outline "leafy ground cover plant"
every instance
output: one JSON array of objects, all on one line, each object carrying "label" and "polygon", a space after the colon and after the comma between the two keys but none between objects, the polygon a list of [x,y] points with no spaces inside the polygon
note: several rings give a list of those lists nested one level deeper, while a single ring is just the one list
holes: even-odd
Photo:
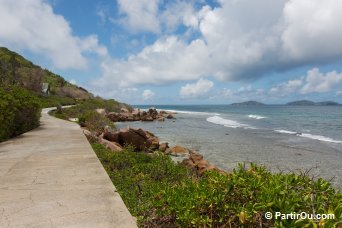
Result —
[{"label": "leafy ground cover plant", "polygon": [[[216,172],[207,172],[201,177],[196,177],[192,171],[179,164],[174,163],[169,157],[161,153],[149,154],[131,152],[127,147],[123,153],[114,153],[107,150],[100,144],[92,144],[93,148],[123,199],[132,214],[137,217],[141,227],[339,227],[342,217],[342,196],[340,192],[332,187],[330,183],[322,179],[314,180],[305,173],[301,174],[289,173],[272,173],[264,167],[251,164],[247,169],[244,165],[240,165],[231,173],[224,174]],[[335,218],[330,220],[290,219],[284,220],[273,218],[268,220],[264,217],[266,212],[270,212],[273,216],[277,211],[286,214],[296,212],[305,212],[309,214],[334,214]]]}]

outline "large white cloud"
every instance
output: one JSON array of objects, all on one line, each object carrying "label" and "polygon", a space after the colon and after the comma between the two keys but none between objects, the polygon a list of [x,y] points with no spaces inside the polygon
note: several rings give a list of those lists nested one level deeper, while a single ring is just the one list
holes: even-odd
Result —
[{"label": "large white cloud", "polygon": [[306,75],[299,78],[290,80],[286,82],[282,82],[279,84],[271,88],[268,93],[269,95],[279,97],[286,97],[290,95],[298,94],[305,95],[309,94],[318,93],[327,93],[331,92],[335,89],[342,87],[342,74],[335,71],[324,73],[320,72],[319,68],[314,68],[309,70]]},{"label": "large white cloud", "polygon": [[93,35],[83,38],[73,35],[72,30],[66,20],[61,16],[54,13],[52,8],[45,0],[22,0],[18,1],[8,0],[0,0],[0,45],[9,47],[17,51],[21,49],[28,50],[46,57],[51,60],[55,67],[61,69],[85,69],[87,66],[87,61],[83,54],[86,52],[95,53],[102,56],[107,55],[107,49],[103,46],[99,45],[97,36]]},{"label": "large white cloud", "polygon": [[338,0],[326,0],[322,1],[318,0],[291,0],[284,6],[283,17],[285,24],[284,30],[282,32],[282,37],[284,53],[289,58],[295,61],[299,60],[304,62],[329,60],[332,58],[341,57],[342,51],[342,18],[341,14],[342,10],[342,1]]},{"label": "large white cloud", "polygon": [[201,40],[194,40],[191,44],[187,45],[186,43],[174,36],[167,37],[163,38],[154,43],[154,44],[143,49],[139,54],[130,56],[128,60],[120,60],[116,59],[108,60],[102,64],[101,68],[103,73],[102,78],[93,82],[94,85],[101,87],[111,86],[113,82],[121,87],[128,87],[133,84],[148,84],[161,85],[180,80],[192,80],[197,79],[199,75],[206,75],[205,67],[203,64],[205,56],[205,43]]},{"label": "large white cloud", "polygon": [[160,26],[158,18],[158,8],[159,0],[117,0],[120,12],[125,16],[121,20],[124,25],[129,29],[134,32],[142,31],[146,31],[158,33],[160,30]]},{"label": "large white cloud", "polygon": [[199,79],[196,83],[190,84],[191,83],[184,85],[186,86],[181,87],[180,92],[180,96],[183,98],[197,98],[202,97],[208,93],[212,88],[214,85],[215,84],[211,81],[204,79]]},{"label": "large white cloud", "polygon": [[[103,73],[102,80],[97,82],[97,86],[105,86],[110,81],[114,81],[122,86],[129,86],[137,84],[167,84],[180,81],[195,80],[209,76],[213,76],[220,80],[227,81],[244,81],[260,77],[269,72],[290,69],[307,64],[323,64],[331,60],[336,61],[341,60],[342,54],[342,17],[340,13],[342,9],[342,2],[338,0],[329,0],[325,1],[317,0],[258,0],[254,1],[244,0],[219,0],[221,5],[215,8],[204,6],[196,11],[190,2],[178,1],[167,10],[157,13],[155,9],[158,1],[151,1],[151,10],[144,10],[152,17],[160,20],[158,26],[151,24],[152,28],[140,26],[146,30],[164,32],[159,29],[162,23],[167,24],[171,27],[181,24],[189,29],[184,34],[170,35],[163,35],[152,44],[146,47],[140,52],[122,60],[113,59],[102,64]],[[127,15],[131,15],[134,10],[126,10]],[[195,32],[195,36],[189,36],[189,31]],[[183,16],[175,12],[183,12]],[[130,20],[135,20],[133,16]]]},{"label": "large white cloud", "polygon": [[342,73],[337,73],[336,71],[332,71],[325,74],[321,73],[316,67],[308,72],[305,82],[305,84],[300,91],[302,94],[315,93],[321,93],[330,92],[332,89],[337,88],[341,88],[342,86]]}]

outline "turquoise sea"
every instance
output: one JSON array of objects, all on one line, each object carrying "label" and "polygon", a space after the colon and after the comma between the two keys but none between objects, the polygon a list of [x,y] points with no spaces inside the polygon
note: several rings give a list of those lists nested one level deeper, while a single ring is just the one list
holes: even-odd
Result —
[{"label": "turquoise sea", "polygon": [[[224,169],[229,170],[233,169],[237,163],[243,162],[247,163],[252,162],[265,165],[275,171],[299,171],[311,169],[310,173],[315,176],[328,178],[337,186],[342,187],[342,106],[298,106],[276,105],[254,106],[210,105],[154,105],[157,109],[177,112],[175,120],[167,120],[163,122],[144,122],[122,123],[118,126],[141,127],[155,133],[162,141],[166,141],[173,145],[181,145],[199,151],[212,163]],[[146,109],[152,106],[135,106],[141,109]]]}]

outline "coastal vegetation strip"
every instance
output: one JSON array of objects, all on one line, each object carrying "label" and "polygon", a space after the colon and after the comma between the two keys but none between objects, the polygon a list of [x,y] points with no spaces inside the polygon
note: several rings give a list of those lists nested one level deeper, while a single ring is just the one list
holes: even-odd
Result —
[{"label": "coastal vegetation strip", "polygon": [[[174,163],[169,156],[157,151],[153,153],[133,152],[132,148],[125,148],[120,152],[114,152],[95,142],[92,146],[131,213],[138,218],[139,226],[144,227],[237,227],[243,226],[250,227],[298,227],[309,226],[333,227],[338,225],[342,218],[342,193],[333,188],[330,183],[322,179],[314,180],[306,173],[297,174],[293,173],[272,173],[263,167],[252,164],[247,168],[241,164],[231,173],[225,173],[214,171],[207,171],[200,175],[180,163]],[[297,220],[291,219],[265,219],[265,212],[289,214],[295,212],[305,212],[309,214],[334,214],[334,219],[319,220],[301,219]]]},{"label": "coastal vegetation strip", "polygon": [[[118,130],[100,123],[101,128],[94,128],[84,132],[92,145],[94,150],[133,216],[136,216],[141,227],[259,227],[297,227],[310,226],[332,227],[337,226],[342,219],[342,194],[327,181],[322,179],[312,179],[308,173],[273,173],[264,167],[253,164],[247,166],[239,165],[231,174],[212,167],[203,159],[199,162],[194,161],[193,154],[197,157],[202,155],[189,151],[190,157],[181,163],[175,163],[169,155],[173,149],[159,142],[157,138],[152,133],[138,129],[131,128]],[[268,212],[274,215],[278,213],[287,214],[304,212],[308,214],[334,214],[334,219],[287,219],[275,218],[267,219],[264,215]],[[97,126],[99,118],[89,118],[86,126]],[[98,109],[96,111],[99,115],[105,117],[106,113]],[[66,113],[68,109],[63,109],[61,113]],[[86,105],[90,109],[95,107]],[[205,169],[201,168],[205,162]]]}]

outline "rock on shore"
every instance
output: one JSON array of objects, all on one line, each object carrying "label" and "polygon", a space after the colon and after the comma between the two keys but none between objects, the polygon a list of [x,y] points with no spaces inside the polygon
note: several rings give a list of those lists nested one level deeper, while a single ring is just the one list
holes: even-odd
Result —
[{"label": "rock on shore", "polygon": [[137,121],[155,121],[153,120],[164,121],[166,117],[168,119],[173,119],[175,113],[165,111],[161,111],[159,112],[154,108],[150,108],[150,109],[146,111],[142,111],[139,109],[134,109],[131,113],[128,109],[123,108],[118,112],[112,112],[105,114],[111,121],[116,122]]},{"label": "rock on shore", "polygon": [[186,157],[182,162],[182,164],[189,168],[194,170],[200,177],[204,172],[208,170],[212,170],[220,172],[223,172],[215,166],[210,164],[207,160],[204,159],[202,155],[197,152],[191,150],[178,145],[171,148],[169,147],[168,143],[162,143],[158,140],[160,139],[150,132],[142,129],[127,128],[114,131],[110,131],[112,130],[106,127],[104,131],[101,135],[97,135],[87,130],[84,130],[84,133],[90,142],[95,142],[99,143],[103,145],[108,149],[114,152],[119,152],[123,150],[123,147],[131,147],[133,151],[140,152],[144,152],[148,153],[151,152],[160,151],[168,155],[178,157]]},{"label": "rock on shore", "polygon": [[98,136],[88,130],[84,130],[84,133],[90,142],[97,142],[105,146],[106,148],[116,152],[121,151],[123,147],[128,146],[132,147],[133,150],[139,152],[141,151],[146,152],[151,152],[159,149],[159,145],[160,146],[158,137],[151,133],[142,129],[127,128],[116,131],[111,131],[107,128],[103,133]]}]

